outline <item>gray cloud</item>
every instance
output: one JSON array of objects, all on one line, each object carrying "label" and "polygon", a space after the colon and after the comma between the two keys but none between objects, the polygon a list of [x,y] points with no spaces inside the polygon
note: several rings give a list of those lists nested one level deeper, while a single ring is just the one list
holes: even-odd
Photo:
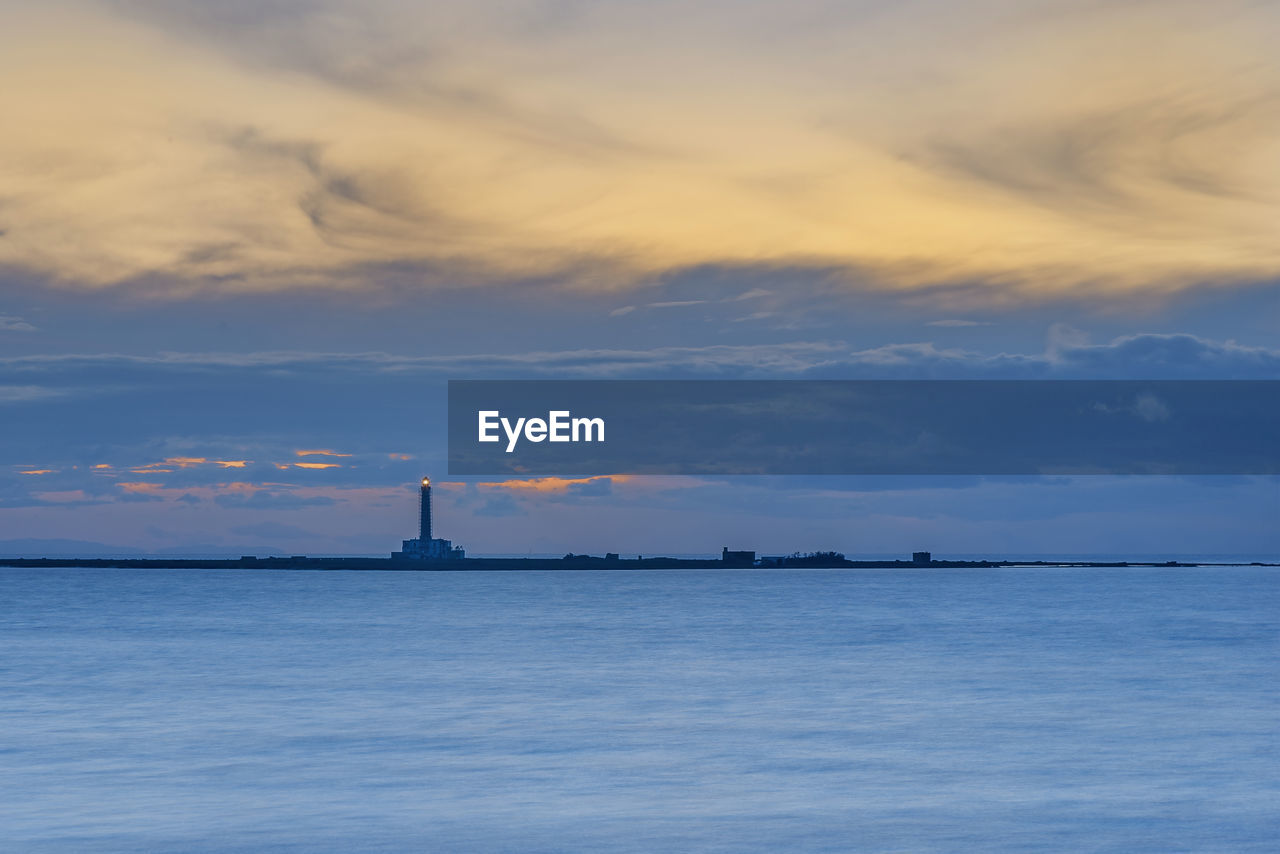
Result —
[{"label": "gray cloud", "polygon": [[1216,342],[1188,334],[1124,336],[1106,344],[1065,346],[1058,349],[1048,363],[1054,373],[1141,378],[1225,379],[1230,378],[1280,378],[1280,350],[1240,345],[1234,342]]},{"label": "gray cloud", "polygon": [[527,513],[511,495],[503,494],[487,498],[474,511],[474,515],[486,517],[502,517],[523,516]]},{"label": "gray cloud", "polygon": [[[1272,92],[1249,95],[1204,92],[1198,97],[1178,91],[1084,115],[1061,116],[1051,123],[1032,123],[985,129],[969,139],[961,132],[934,139],[919,158],[922,165],[1051,209],[1108,222],[1121,215],[1127,220],[1150,212],[1162,194],[1258,201],[1252,186],[1244,182],[1237,163],[1228,158],[1209,159],[1195,156],[1195,144],[1236,128],[1261,128],[1276,121],[1278,97]],[[1160,225],[1168,227],[1168,210],[1161,210]]]},{"label": "gray cloud", "polygon": [[604,477],[602,478],[593,478],[585,481],[569,483],[566,489],[566,493],[571,496],[590,497],[610,496],[613,492],[613,482],[611,478]]},{"label": "gray cloud", "polygon": [[1171,410],[1167,403],[1150,393],[1137,396],[1132,402],[1118,406],[1097,403],[1093,404],[1096,411],[1108,413],[1124,413],[1148,422],[1167,421],[1171,415]]},{"label": "gray cloud", "polygon": [[306,497],[280,491],[259,490],[248,496],[237,494],[218,495],[214,499],[215,503],[225,508],[289,510],[332,505],[337,503],[335,499],[325,496]]},{"label": "gray cloud", "polygon": [[[20,317],[5,315],[0,315],[0,332],[6,331],[13,332],[32,332],[38,328]],[[0,236],[3,236],[3,232],[0,232]]]},{"label": "gray cloud", "polygon": [[41,400],[59,396],[65,392],[56,389],[32,385],[0,385],[0,404],[9,403],[20,403]]},{"label": "gray cloud", "polygon": [[233,130],[214,130],[213,135],[223,144],[251,162],[261,160],[267,168],[299,167],[311,177],[312,183],[297,197],[297,205],[325,240],[351,239],[362,230],[394,228],[397,221],[429,227],[434,239],[459,237],[475,225],[465,226],[461,221],[429,206],[426,201],[429,192],[411,192],[406,189],[412,184],[400,174],[335,168],[325,158],[325,147],[319,140],[273,138],[257,127],[243,127]]},{"label": "gray cloud", "polygon": [[1212,340],[1189,334],[1138,334],[1118,337],[1106,343],[1089,344],[1083,336],[1066,336],[1055,330],[1049,347],[1042,354],[984,353],[954,348],[939,348],[931,342],[904,343],[857,350],[838,340],[642,349],[589,349],[500,354],[409,356],[379,353],[273,352],[245,353],[166,353],[154,356],[112,354],[19,356],[0,359],[0,377],[39,377],[44,386],[6,386],[14,399],[34,399],[67,393],[48,378],[112,378],[121,390],[161,378],[199,375],[212,381],[209,391],[217,390],[213,378],[258,377],[297,381],[321,377],[336,386],[358,377],[377,377],[383,382],[399,377],[513,376],[582,377],[641,376],[757,377],[847,374],[851,378],[904,378],[942,374],[955,377],[1138,378],[1280,378],[1280,350]]},{"label": "gray cloud", "polygon": [[[367,2],[358,7],[329,0],[299,0],[295,2],[221,2],[212,4],[195,0],[113,0],[117,8],[186,39],[194,39],[249,65],[287,70],[357,93],[393,100],[415,109],[439,111],[461,120],[488,126],[532,145],[585,157],[667,153],[624,137],[579,111],[531,106],[516,99],[493,80],[461,79],[451,71],[461,58],[458,33],[443,33],[428,8],[393,1]],[[502,30],[543,28],[537,23],[553,17],[563,25],[565,3],[532,4],[516,13],[505,9]],[[477,15],[457,14],[453,24],[467,26],[466,20],[493,35],[487,12],[481,9]]]},{"label": "gray cloud", "polygon": [[681,300],[665,301],[648,303],[646,307],[653,308],[668,308],[685,307],[706,304],[708,300],[697,299],[693,300]]}]

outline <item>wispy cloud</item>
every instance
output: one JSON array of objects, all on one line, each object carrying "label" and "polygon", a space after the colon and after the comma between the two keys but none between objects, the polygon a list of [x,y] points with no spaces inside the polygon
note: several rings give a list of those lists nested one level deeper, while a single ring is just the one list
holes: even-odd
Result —
[{"label": "wispy cloud", "polygon": [[[31,332],[36,331],[36,327],[22,318],[14,316],[0,315],[0,332]],[[4,236],[0,231],[0,239]]]},{"label": "wispy cloud", "polygon": [[0,404],[32,402],[60,396],[66,392],[58,389],[32,385],[0,385]]},{"label": "wispy cloud", "polygon": [[[320,4],[52,0],[0,6],[0,107],[11,130],[0,137],[0,264],[70,288],[127,287],[169,295],[303,287],[361,290],[380,280],[436,285],[555,282],[581,288],[616,289],[711,265],[808,266],[836,271],[842,287],[905,289],[960,285],[1004,301],[1050,294],[1095,296],[1267,279],[1279,273],[1276,96],[1280,70],[1269,35],[1280,25],[1272,3],[1061,4],[1052,0],[864,6],[820,1],[682,5],[672,0],[594,7],[550,1],[456,4],[337,0]],[[4,315],[0,330],[30,331],[30,321]]]},{"label": "wispy cloud", "polygon": [[621,317],[632,313],[640,309],[666,309],[688,307],[708,304],[711,300],[703,299],[689,299],[687,300],[675,300],[648,302],[642,305],[627,305],[616,308],[609,312],[610,317]]},{"label": "wispy cloud", "polygon": [[[1280,349],[1214,340],[1190,334],[1133,334],[1093,345],[1084,333],[1057,324],[1050,329],[1042,353],[986,353],[958,348],[941,348],[930,342],[907,342],[860,349],[841,341],[802,341],[778,343],[677,347],[547,350],[518,353],[481,353],[440,356],[410,356],[382,353],[269,352],[235,354],[190,353],[141,356],[110,354],[90,355],[40,355],[0,358],[0,373],[40,378],[41,386],[0,386],[40,391],[14,395],[15,400],[94,392],[88,379],[108,379],[121,393],[160,383],[179,383],[190,377],[218,375],[257,385],[280,383],[305,390],[315,381],[336,394],[349,384],[363,388],[376,381],[386,391],[429,378],[444,380],[462,373],[479,378],[547,377],[580,378],[637,377],[811,377],[815,375],[889,378],[943,370],[947,376],[1065,376],[1076,370],[1084,377],[1132,378],[1135,374],[1157,369],[1160,377],[1280,378]],[[186,457],[172,454],[160,462],[179,466]],[[207,462],[218,464],[239,461],[211,458]],[[301,454],[292,448],[282,453],[294,458]],[[212,386],[196,396],[209,396]]]},{"label": "wispy cloud", "polygon": [[774,291],[762,288],[752,288],[742,293],[731,297],[726,298],[721,301],[728,302],[736,302],[760,298],[773,295]]},{"label": "wispy cloud", "polygon": [[646,307],[653,308],[673,308],[693,306],[706,304],[709,300],[698,299],[693,300],[682,300],[664,301],[648,303]]}]

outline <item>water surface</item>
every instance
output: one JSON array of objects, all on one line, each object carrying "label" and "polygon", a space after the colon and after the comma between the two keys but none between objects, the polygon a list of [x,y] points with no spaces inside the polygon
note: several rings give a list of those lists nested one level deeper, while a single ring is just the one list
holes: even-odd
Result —
[{"label": "water surface", "polygon": [[0,835],[5,851],[113,852],[1032,851],[1276,851],[1280,815],[1280,570],[1242,567],[1226,569],[1033,569],[826,571],[448,573],[0,569]]}]

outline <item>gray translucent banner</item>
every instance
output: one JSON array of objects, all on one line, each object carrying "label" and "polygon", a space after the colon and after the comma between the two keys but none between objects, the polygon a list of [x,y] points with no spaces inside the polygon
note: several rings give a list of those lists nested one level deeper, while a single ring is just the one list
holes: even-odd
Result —
[{"label": "gray translucent banner", "polygon": [[1280,381],[645,381],[530,381],[450,381],[449,386],[449,474],[456,475],[742,474],[1280,474]]}]

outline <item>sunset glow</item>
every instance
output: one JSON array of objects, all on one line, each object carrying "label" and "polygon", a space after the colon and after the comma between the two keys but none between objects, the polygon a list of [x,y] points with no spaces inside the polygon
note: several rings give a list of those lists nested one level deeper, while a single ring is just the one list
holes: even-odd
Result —
[{"label": "sunset glow", "polygon": [[824,269],[848,286],[909,289],[980,279],[993,299],[1019,299],[1068,292],[1163,292],[1208,280],[1227,286],[1280,273],[1280,117],[1272,96],[1280,80],[1272,39],[1280,20],[1269,4],[1009,4],[998,0],[921,10],[800,2],[742,12],[732,3],[608,5],[560,18],[553,38],[527,38],[558,6],[542,0],[460,6],[374,0],[354,15],[320,14],[303,3],[275,25],[294,36],[286,45],[235,12],[214,21],[193,5],[57,2],[0,10],[0,103],[11,130],[0,139],[0,175],[6,187],[0,261],[71,288],[145,287],[173,297],[208,288],[233,291],[310,287],[365,290],[364,270],[399,264],[421,288],[459,279],[502,284],[547,277],[585,289],[623,289],[674,271],[703,265]]}]

